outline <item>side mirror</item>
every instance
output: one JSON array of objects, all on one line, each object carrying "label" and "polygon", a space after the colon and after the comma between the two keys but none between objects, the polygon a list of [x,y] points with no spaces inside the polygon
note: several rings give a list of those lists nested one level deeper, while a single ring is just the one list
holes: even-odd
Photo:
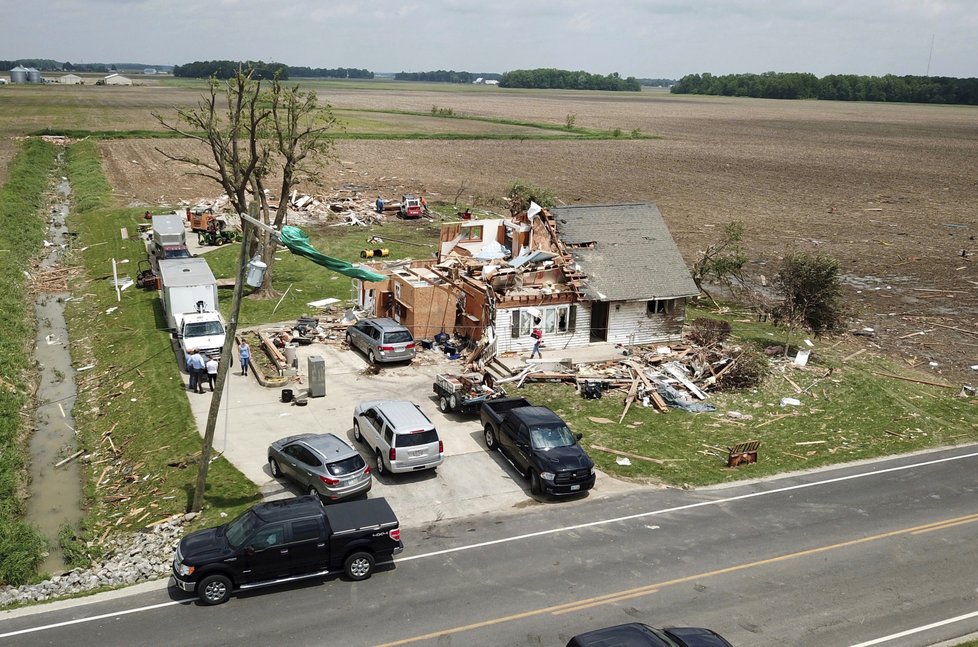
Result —
[{"label": "side mirror", "polygon": [[579,441],[582,440],[583,436],[583,434],[579,432],[575,434],[575,438]]},{"label": "side mirror", "polygon": [[250,545],[249,545],[244,548],[244,553],[249,556],[253,556],[256,552],[254,547]]}]

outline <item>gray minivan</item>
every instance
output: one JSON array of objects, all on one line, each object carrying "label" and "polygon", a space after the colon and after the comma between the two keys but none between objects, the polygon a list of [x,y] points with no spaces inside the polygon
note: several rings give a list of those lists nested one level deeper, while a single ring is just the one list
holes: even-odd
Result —
[{"label": "gray minivan", "polygon": [[361,402],[354,408],[353,435],[356,440],[369,446],[376,456],[378,474],[410,472],[436,468],[444,461],[444,446],[433,423],[415,403],[402,400],[378,400]]},{"label": "gray minivan", "polygon": [[412,334],[406,327],[389,318],[372,318],[362,320],[347,329],[346,336],[347,343],[352,347],[360,348],[366,355],[371,364],[379,362],[410,361],[415,357],[416,347]]}]

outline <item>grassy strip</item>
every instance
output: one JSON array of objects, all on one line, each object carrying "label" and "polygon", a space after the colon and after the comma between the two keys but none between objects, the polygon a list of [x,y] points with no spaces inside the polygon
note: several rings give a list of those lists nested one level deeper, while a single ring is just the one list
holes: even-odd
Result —
[{"label": "grassy strip", "polygon": [[[79,395],[74,411],[80,446],[92,457],[84,466],[88,511],[79,535],[82,540],[99,539],[110,532],[136,530],[172,514],[186,512],[192,499],[201,443],[184,388],[184,382],[166,330],[156,291],[125,290],[119,303],[110,280],[112,259],[129,261],[120,267],[120,274],[135,275],[138,261],[145,258],[145,248],[136,231],[143,210],[110,208],[108,186],[101,171],[97,145],[90,140],[71,145],[68,154],[68,172],[76,204],[68,223],[78,235],[69,260],[83,269],[84,278],[71,286],[76,297],[68,305],[66,315],[71,333],[72,355],[76,366],[92,365],[91,369],[78,374]],[[222,458],[210,465],[203,523],[217,523],[220,511],[232,516],[258,500],[257,487]],[[121,228],[127,228],[130,239],[120,237]],[[85,558],[76,550],[70,551],[81,562]]]},{"label": "grassy strip", "polygon": [[[626,390],[608,391],[600,401],[583,401],[571,386],[537,383],[523,389],[529,400],[547,402],[584,436],[585,446],[598,445],[655,459],[667,459],[661,464],[632,458],[629,466],[618,465],[616,456],[596,449],[589,452],[601,469],[624,478],[649,479],[680,486],[695,486],[769,475],[968,442],[978,441],[978,407],[974,401],[957,397],[958,390],[935,387],[879,376],[884,372],[933,381],[931,376],[906,370],[868,352],[847,360],[859,347],[848,338],[819,340],[806,369],[798,369],[774,359],[772,374],[759,389],[742,392],[714,393],[706,401],[717,407],[716,413],[688,413],[674,409],[662,415],[635,402],[619,425]],[[767,324],[748,323],[751,315],[742,313],[728,317],[734,327],[734,342],[767,346],[784,340],[783,334]],[[725,468],[726,452],[714,450],[750,440],[761,440],[759,463],[734,469]],[[780,406],[783,397],[800,399],[801,406]],[[752,416],[751,420],[735,419],[725,415],[729,410]],[[789,379],[804,390],[817,381],[808,393],[797,394]],[[595,422],[591,418],[605,418],[612,423]],[[712,313],[690,312],[691,318]]]},{"label": "grassy strip", "polygon": [[[597,131],[590,133],[578,133],[568,130],[566,134],[493,133],[428,133],[416,132],[396,133],[350,132],[336,131],[332,136],[339,140],[469,140],[473,141],[488,140],[538,140],[543,141],[566,140],[650,139],[654,138],[646,135],[619,132],[617,135],[613,132]],[[127,131],[99,131],[56,129],[47,128],[30,134],[34,136],[59,136],[74,139],[118,140],[123,139],[184,139],[181,135],[172,132],[139,130]]]},{"label": "grassy strip", "polygon": [[22,491],[26,477],[24,471],[29,458],[29,420],[22,415],[32,399],[34,375],[31,365],[31,350],[35,333],[33,308],[29,300],[25,272],[41,248],[45,222],[39,215],[56,157],[55,146],[36,140],[28,140],[8,169],[8,180],[0,191],[0,331],[0,437],[0,584],[22,584],[32,579],[43,557],[45,539],[23,519],[26,498]]},{"label": "grassy strip", "polygon": [[523,127],[554,131],[584,139],[601,139],[620,138],[653,139],[654,137],[635,132],[614,134],[615,131],[606,131],[573,126],[569,128],[565,125],[492,117],[487,117],[467,114],[447,113],[437,108],[430,112],[411,111],[403,110],[359,108],[355,109],[334,109],[337,114],[345,112],[391,114],[424,117],[436,119],[454,119]]}]

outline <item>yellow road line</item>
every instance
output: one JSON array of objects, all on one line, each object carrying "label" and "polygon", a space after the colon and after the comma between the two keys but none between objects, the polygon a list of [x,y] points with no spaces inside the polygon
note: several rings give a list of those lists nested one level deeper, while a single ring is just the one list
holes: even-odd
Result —
[{"label": "yellow road line", "polygon": [[737,565],[626,590],[553,606],[545,607],[465,625],[450,628],[383,644],[378,647],[393,647],[437,638],[540,615],[549,614],[557,615],[652,594],[664,587],[736,572],[876,541],[897,536],[918,534],[978,521],[978,513],[955,518],[887,532],[825,546],[808,549],[753,562]]}]

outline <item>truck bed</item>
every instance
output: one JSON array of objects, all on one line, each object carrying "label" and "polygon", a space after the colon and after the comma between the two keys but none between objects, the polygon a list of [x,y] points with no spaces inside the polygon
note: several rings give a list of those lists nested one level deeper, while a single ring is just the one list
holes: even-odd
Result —
[{"label": "truck bed", "polygon": [[334,535],[339,535],[358,532],[370,529],[379,529],[399,524],[396,516],[385,498],[376,498],[333,504],[325,507],[324,512],[329,525]]},{"label": "truck bed", "polygon": [[488,400],[483,403],[480,414],[484,423],[488,417],[494,423],[498,424],[506,412],[513,409],[532,406],[530,402],[524,398],[520,397],[504,398],[493,400]]}]

